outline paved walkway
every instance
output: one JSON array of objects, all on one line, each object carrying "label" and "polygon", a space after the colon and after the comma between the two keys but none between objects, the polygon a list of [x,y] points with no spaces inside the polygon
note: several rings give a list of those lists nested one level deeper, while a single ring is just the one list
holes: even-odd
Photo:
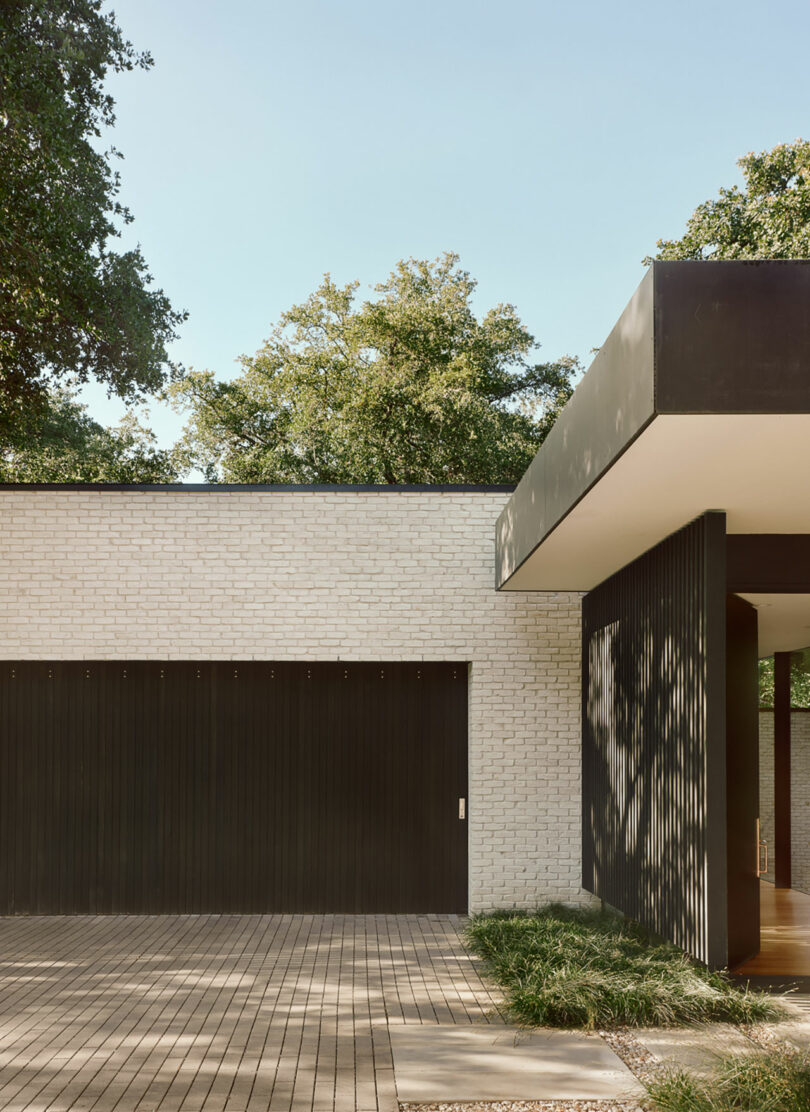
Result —
[{"label": "paved walkway", "polygon": [[370,916],[168,916],[0,919],[0,1108],[5,1112],[293,1112],[393,1112],[397,1109],[389,1026],[497,1023],[496,1002],[458,938],[461,922],[455,917]]}]

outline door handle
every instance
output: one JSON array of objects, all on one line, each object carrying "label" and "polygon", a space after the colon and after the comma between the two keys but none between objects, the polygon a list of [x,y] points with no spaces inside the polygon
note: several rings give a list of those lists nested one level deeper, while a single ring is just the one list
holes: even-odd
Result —
[{"label": "door handle", "polygon": [[[768,842],[760,842],[758,848],[758,867],[757,874],[758,876],[768,872],[769,867],[768,846]],[[764,864],[763,861],[763,853],[764,855]]]},{"label": "door handle", "polygon": [[[762,841],[760,835],[760,819],[757,817],[756,824],[757,859],[756,864],[756,877],[768,872],[768,846],[767,841]],[[764,853],[764,865],[763,862],[763,851]]]},{"label": "door handle", "polygon": [[458,816],[459,820],[464,820],[466,817],[466,798],[462,797],[459,797],[458,802]]}]

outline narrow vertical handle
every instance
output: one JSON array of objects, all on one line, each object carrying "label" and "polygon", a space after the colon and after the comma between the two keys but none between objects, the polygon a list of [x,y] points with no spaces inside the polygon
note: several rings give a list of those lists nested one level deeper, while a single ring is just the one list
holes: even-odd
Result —
[{"label": "narrow vertical handle", "polygon": [[458,802],[458,816],[459,820],[464,820],[466,817],[466,798],[462,797],[459,797]]},{"label": "narrow vertical handle", "polygon": [[[757,877],[767,873],[769,868],[769,860],[768,845],[767,841],[761,841],[760,820],[756,819],[757,858],[756,873]],[[764,854],[764,864],[763,861],[763,852]]]}]

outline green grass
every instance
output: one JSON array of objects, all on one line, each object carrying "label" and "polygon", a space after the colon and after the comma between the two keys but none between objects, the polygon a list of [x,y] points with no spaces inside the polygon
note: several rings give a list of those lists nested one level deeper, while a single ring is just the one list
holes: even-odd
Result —
[{"label": "green grass", "polygon": [[650,1100],[647,1105],[652,1112],[810,1112],[810,1055],[783,1050],[723,1060],[716,1075],[709,1078],[699,1078],[685,1071],[673,1072],[648,1085]]},{"label": "green grass", "polygon": [[593,1029],[623,1026],[670,1026],[712,1021],[750,1023],[781,1018],[784,1010],[771,996],[739,990],[720,974],[709,972],[672,945],[654,937],[637,925],[611,912],[550,905],[534,913],[498,912],[474,917],[465,934],[472,950],[483,958],[492,975],[504,989],[511,1018],[526,1025]]}]

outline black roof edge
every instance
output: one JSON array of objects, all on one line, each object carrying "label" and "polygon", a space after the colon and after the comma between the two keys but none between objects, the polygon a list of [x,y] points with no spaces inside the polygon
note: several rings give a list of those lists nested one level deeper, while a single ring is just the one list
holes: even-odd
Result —
[{"label": "black roof edge", "polygon": [[101,483],[0,483],[0,491],[76,491],[99,492],[143,492],[212,493],[235,492],[299,493],[440,493],[511,493],[515,488],[515,484],[224,484],[123,484]]}]

